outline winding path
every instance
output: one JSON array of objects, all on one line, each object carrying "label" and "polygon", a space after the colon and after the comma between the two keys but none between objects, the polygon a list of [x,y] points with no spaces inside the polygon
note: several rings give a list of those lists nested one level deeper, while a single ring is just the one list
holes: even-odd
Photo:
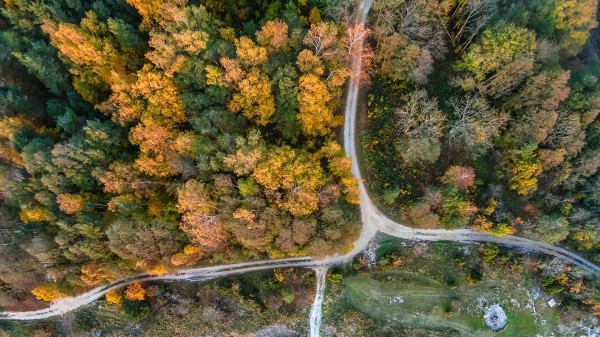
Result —
[{"label": "winding path", "polygon": [[[357,158],[355,144],[357,105],[359,85],[350,81],[345,108],[344,147],[347,154],[352,160],[352,172],[359,182],[361,218],[363,226],[360,236],[355,243],[352,251],[344,255],[331,256],[316,262],[309,257],[247,262],[236,264],[185,269],[169,275],[159,276],[140,275],[124,280],[117,281],[105,286],[98,287],[78,296],[60,299],[52,303],[48,308],[26,312],[8,312],[0,313],[0,319],[17,320],[29,320],[44,319],[61,315],[96,301],[110,290],[122,287],[136,281],[166,281],[183,280],[196,282],[256,271],[290,267],[301,267],[315,269],[317,277],[317,290],[309,320],[311,337],[319,337],[322,304],[327,272],[329,267],[346,263],[368,246],[369,241],[379,232],[398,238],[408,240],[474,242],[490,242],[555,256],[578,266],[591,273],[600,275],[600,268],[592,263],[572,252],[565,249],[540,242],[513,236],[496,237],[491,235],[464,229],[458,230],[421,230],[404,226],[389,219],[378,210],[371,200],[362,180]],[[357,8],[356,23],[364,24],[374,0],[362,0]],[[362,58],[356,58],[353,64],[353,73],[358,74],[362,68]]]},{"label": "winding path", "polygon": [[[481,242],[490,242],[538,252],[558,257],[576,265],[594,274],[600,274],[600,268],[587,260],[568,250],[537,241],[509,235],[499,237],[466,229],[453,230],[435,229],[430,230],[414,229],[393,221],[381,213],[373,203],[369,196],[361,175],[356,150],[357,105],[359,89],[359,84],[350,81],[345,109],[344,138],[344,148],[347,154],[352,161],[352,173],[358,179],[360,198],[360,206],[363,226],[370,232],[372,226],[378,231],[397,238],[409,240],[436,241]],[[375,0],[363,0],[358,8],[358,14],[357,23],[364,25],[368,12]],[[353,69],[354,74],[360,73],[362,66],[361,57],[354,60]]]}]

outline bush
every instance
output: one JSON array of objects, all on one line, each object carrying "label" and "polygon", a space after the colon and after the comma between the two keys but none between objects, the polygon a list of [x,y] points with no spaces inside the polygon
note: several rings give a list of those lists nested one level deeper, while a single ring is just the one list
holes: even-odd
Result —
[{"label": "bush", "polygon": [[124,313],[128,318],[137,320],[142,318],[146,316],[149,312],[150,308],[148,301],[134,301],[124,298],[121,303]]}]

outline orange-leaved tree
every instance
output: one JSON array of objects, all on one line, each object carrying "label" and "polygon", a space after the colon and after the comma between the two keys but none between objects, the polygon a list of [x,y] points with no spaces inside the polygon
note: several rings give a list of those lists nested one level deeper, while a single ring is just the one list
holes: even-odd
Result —
[{"label": "orange-leaved tree", "polygon": [[124,294],[126,299],[133,301],[143,301],[145,298],[146,291],[145,290],[141,283],[137,282],[130,284],[126,289]]}]

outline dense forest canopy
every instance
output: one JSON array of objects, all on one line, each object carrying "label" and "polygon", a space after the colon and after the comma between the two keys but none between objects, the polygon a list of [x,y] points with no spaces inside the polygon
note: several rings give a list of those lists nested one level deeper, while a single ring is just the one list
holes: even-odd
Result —
[{"label": "dense forest canopy", "polygon": [[[597,41],[597,0],[546,0],[524,1],[466,0],[462,1],[380,0],[374,2],[372,19],[373,71],[375,76],[368,100],[367,130],[364,136],[364,160],[367,170],[367,185],[376,202],[385,212],[414,227],[456,229],[465,227],[499,236],[514,234],[553,244],[565,244],[600,263],[600,119],[599,50],[589,41]],[[542,275],[547,293],[568,293],[571,297],[593,305],[598,314],[598,292],[568,287],[578,282],[579,276],[555,269]]]},{"label": "dense forest canopy", "polygon": [[47,280],[33,291],[38,299],[50,301],[85,288],[143,271],[158,276],[176,268],[202,263],[307,255],[318,256],[350,250],[359,230],[356,214],[357,186],[350,172],[350,163],[336,139],[336,130],[343,122],[338,112],[343,86],[350,75],[349,64],[358,28],[350,26],[347,3],[328,13],[322,1],[213,1],[157,0],[49,1],[4,0],[0,8],[0,148],[2,191],[2,262],[2,307],[24,310],[34,306],[28,291]]}]

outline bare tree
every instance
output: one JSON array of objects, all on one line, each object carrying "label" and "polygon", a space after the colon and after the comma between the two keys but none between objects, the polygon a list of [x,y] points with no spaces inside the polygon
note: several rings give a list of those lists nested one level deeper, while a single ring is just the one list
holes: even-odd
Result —
[{"label": "bare tree", "polygon": [[446,116],[438,109],[438,103],[436,98],[429,98],[425,90],[416,90],[407,95],[404,99],[406,103],[400,108],[396,109],[395,113],[396,117],[396,126],[401,133],[409,137],[414,138],[425,136],[438,138],[442,135],[446,120]]},{"label": "bare tree", "polygon": [[405,36],[406,36],[409,42],[425,41],[433,35],[434,27],[429,22],[427,13],[428,9],[425,3],[420,1],[408,1],[399,7],[399,20],[397,21],[398,27],[398,31]]},{"label": "bare tree", "polygon": [[352,67],[354,60],[362,59],[362,66],[358,74],[354,73],[352,75],[353,80],[358,83],[367,83],[369,80],[369,75],[374,54],[369,44],[365,42],[366,38],[370,35],[371,31],[362,24],[358,24],[347,28],[346,33],[345,32],[344,42],[346,50],[346,60],[348,69]]},{"label": "bare tree", "polygon": [[489,78],[478,84],[477,87],[482,94],[491,96],[495,98],[498,98],[506,94],[514,89],[522,83],[527,77],[533,73],[534,59],[529,57],[521,57],[516,59]]},{"label": "bare tree", "polygon": [[582,223],[595,216],[594,215],[593,212],[586,208],[580,207],[575,207],[568,217],[569,221],[573,223]]},{"label": "bare tree", "polygon": [[429,82],[428,76],[434,71],[433,64],[433,58],[431,54],[428,49],[422,48],[420,54],[417,64],[412,73],[413,80],[418,84],[424,85]]},{"label": "bare tree", "polygon": [[397,150],[402,158],[405,165],[411,165],[428,162],[431,163],[436,161],[441,152],[441,144],[439,139],[442,135],[445,127],[446,117],[438,108],[437,98],[429,98],[425,90],[417,90],[410,93],[404,97],[405,104],[402,107],[395,110],[396,122],[396,126],[400,137],[395,145]]},{"label": "bare tree", "polygon": [[351,26],[346,30],[345,37],[345,44],[346,50],[348,55],[362,54],[361,42],[370,35],[370,29],[365,28],[364,24],[356,24],[358,25]]},{"label": "bare tree", "polygon": [[585,177],[589,177],[593,175],[597,172],[600,167],[600,152],[588,151],[589,152],[584,152],[576,162],[575,173],[578,175]]},{"label": "bare tree", "polygon": [[502,129],[506,124],[509,118],[507,114],[503,113],[498,113],[488,105],[485,99],[477,95],[473,95],[458,99],[454,99],[449,102],[458,118],[450,125],[449,134],[449,141],[452,145],[463,148],[468,152],[475,153],[487,150],[492,144],[493,139],[499,135]]},{"label": "bare tree", "polygon": [[558,114],[558,119],[552,131],[543,144],[555,148],[564,148],[568,154],[577,154],[585,144],[585,134],[581,126],[580,116],[577,114],[571,114],[567,111],[561,109]]},{"label": "bare tree", "polygon": [[325,8],[323,13],[325,17],[331,18],[336,24],[346,23],[350,22],[352,18],[352,14],[354,13],[354,9],[358,2],[357,0],[327,0]]},{"label": "bare tree", "polygon": [[455,51],[461,51],[466,49],[473,41],[478,34],[485,26],[489,21],[496,9],[496,0],[467,0],[465,1],[458,1],[454,7],[449,8],[445,7],[441,4],[438,5],[435,12]]},{"label": "bare tree", "polygon": [[[373,36],[376,43],[375,47],[380,53],[388,44],[399,45],[396,42],[400,39],[403,44],[415,44],[422,48],[426,48],[434,58],[441,58],[447,51],[447,45],[444,32],[436,23],[436,18],[432,15],[431,4],[426,1],[418,0],[407,1],[391,0],[384,1],[376,1],[373,7],[375,15],[374,14]],[[390,40],[389,38],[395,35],[397,36]]]},{"label": "bare tree", "polygon": [[317,57],[327,59],[334,56],[337,52],[335,45],[338,40],[337,35],[337,29],[334,24],[322,22],[312,26],[303,39],[304,44],[308,45],[313,49],[314,53]]}]

